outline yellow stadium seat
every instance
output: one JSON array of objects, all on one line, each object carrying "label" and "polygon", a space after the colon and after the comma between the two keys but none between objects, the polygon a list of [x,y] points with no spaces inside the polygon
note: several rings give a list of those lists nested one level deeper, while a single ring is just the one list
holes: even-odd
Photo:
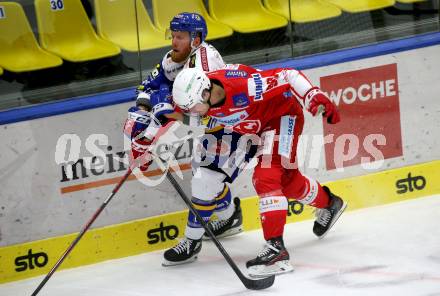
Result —
[{"label": "yellow stadium seat", "polygon": [[172,18],[179,13],[184,12],[194,12],[198,13],[204,17],[207,24],[208,32],[207,38],[208,40],[221,38],[231,36],[233,32],[232,28],[222,23],[216,21],[211,18],[208,13],[202,1],[203,0],[152,0],[153,12],[153,16],[157,27],[163,30],[169,27],[169,24]]},{"label": "yellow stadium seat", "polygon": [[209,6],[211,15],[214,19],[230,26],[235,31],[242,33],[250,33],[285,27],[288,23],[287,19],[266,9],[259,0],[209,0]]},{"label": "yellow stadium seat", "polygon": [[[341,10],[336,6],[320,0],[290,0],[290,18],[292,22],[302,23],[309,22],[318,21],[339,16],[341,14]],[[273,12],[281,15],[289,19],[289,5],[288,0],[264,0],[264,4],[269,10]]]},{"label": "yellow stadium seat", "polygon": [[407,3],[414,3],[428,1],[426,0],[396,0],[397,2],[409,4]]},{"label": "yellow stadium seat", "polygon": [[[165,32],[158,29],[154,26],[150,18],[142,0],[95,0],[94,3],[96,17],[97,29],[99,36],[116,44],[125,50],[134,52],[138,50],[138,31],[139,29],[139,46],[141,50],[146,50],[170,46],[170,41],[165,38]],[[136,11],[137,10],[138,28],[136,28]],[[135,11],[134,3],[136,2],[137,8]]]},{"label": "yellow stadium seat", "polygon": [[359,12],[370,11],[387,7],[395,5],[395,0],[324,0],[339,7],[344,11],[351,13],[355,13]]},{"label": "yellow stadium seat", "polygon": [[3,69],[1,68],[0,68],[0,75],[4,74],[3,73]]},{"label": "yellow stadium seat", "polygon": [[80,0],[59,0],[55,1],[43,0],[35,0],[35,9],[37,20],[40,42],[43,48],[58,55],[67,61],[76,62],[81,62],[114,56],[120,53],[120,48],[112,43],[97,36],[88,18]]},{"label": "yellow stadium seat", "polygon": [[62,64],[62,59],[43,50],[38,44],[21,5],[14,2],[0,2],[0,66],[5,69],[12,72],[25,72],[54,67],[58,66]]}]

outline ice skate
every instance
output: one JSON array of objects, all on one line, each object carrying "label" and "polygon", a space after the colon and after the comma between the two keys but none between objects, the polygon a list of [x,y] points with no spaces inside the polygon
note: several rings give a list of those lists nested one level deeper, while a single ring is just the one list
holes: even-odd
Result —
[{"label": "ice skate", "polygon": [[[208,222],[208,226],[212,231],[217,238],[225,237],[237,234],[243,231],[242,223],[243,221],[242,216],[242,212],[240,204],[240,199],[237,197],[235,197],[234,200],[235,209],[233,214],[230,218],[223,220],[216,220]],[[205,233],[203,237],[204,240],[208,240],[211,238]]]},{"label": "ice skate", "polygon": [[248,272],[251,277],[265,277],[271,275],[275,275],[289,272],[293,271],[293,268],[289,261],[290,257],[284,245],[282,237],[278,237],[267,241],[264,249],[259,253],[255,259],[249,260],[246,265]]},{"label": "ice skate", "polygon": [[314,234],[320,238],[324,237],[332,227],[346,208],[347,204],[339,197],[330,192],[329,188],[323,185],[323,188],[328,194],[330,198],[330,204],[327,208],[317,209],[315,213],[316,219],[314,223],[313,230]]},{"label": "ice skate", "polygon": [[164,254],[164,260],[162,264],[164,266],[170,266],[188,263],[195,261],[199,252],[200,252],[202,243],[201,240],[194,240],[184,237],[178,244],[172,248],[168,249]]}]

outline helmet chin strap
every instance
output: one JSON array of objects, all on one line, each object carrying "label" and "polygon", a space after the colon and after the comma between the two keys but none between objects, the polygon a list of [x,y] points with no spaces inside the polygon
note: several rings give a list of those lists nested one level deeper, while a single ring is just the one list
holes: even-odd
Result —
[{"label": "helmet chin strap", "polygon": [[194,46],[194,42],[196,37],[199,37],[197,36],[195,37],[191,36],[191,41],[190,45],[191,47],[191,51],[190,55],[194,53],[202,44],[202,42],[199,42],[201,43],[197,46]]}]

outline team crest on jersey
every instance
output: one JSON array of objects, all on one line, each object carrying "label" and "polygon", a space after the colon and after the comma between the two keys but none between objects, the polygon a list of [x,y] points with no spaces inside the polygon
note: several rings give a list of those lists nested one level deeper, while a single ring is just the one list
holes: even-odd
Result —
[{"label": "team crest on jersey", "polygon": [[232,98],[234,106],[239,108],[242,107],[248,106],[250,102],[246,94],[244,93],[239,93],[239,94],[232,96]]},{"label": "team crest on jersey", "polygon": [[190,57],[189,66],[188,64],[189,68],[195,68],[196,64],[196,54],[194,54]]},{"label": "team crest on jersey", "polygon": [[240,70],[226,70],[224,76],[227,78],[244,78],[248,77],[248,73],[244,71]]},{"label": "team crest on jersey", "polygon": [[259,132],[261,128],[261,124],[260,120],[244,120],[238,124],[234,126],[234,129],[238,132],[244,134],[255,134]]}]

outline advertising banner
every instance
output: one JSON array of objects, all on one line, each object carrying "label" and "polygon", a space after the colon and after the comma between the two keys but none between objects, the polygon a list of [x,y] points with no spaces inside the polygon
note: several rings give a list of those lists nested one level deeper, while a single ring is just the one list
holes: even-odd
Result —
[{"label": "advertising banner", "polygon": [[399,97],[399,85],[397,73],[397,63],[373,67],[321,77],[320,82],[321,88],[338,107],[342,120],[338,125],[327,124],[324,120],[324,129],[326,164],[327,170],[338,169],[359,164],[366,164],[403,155],[400,118]]}]

